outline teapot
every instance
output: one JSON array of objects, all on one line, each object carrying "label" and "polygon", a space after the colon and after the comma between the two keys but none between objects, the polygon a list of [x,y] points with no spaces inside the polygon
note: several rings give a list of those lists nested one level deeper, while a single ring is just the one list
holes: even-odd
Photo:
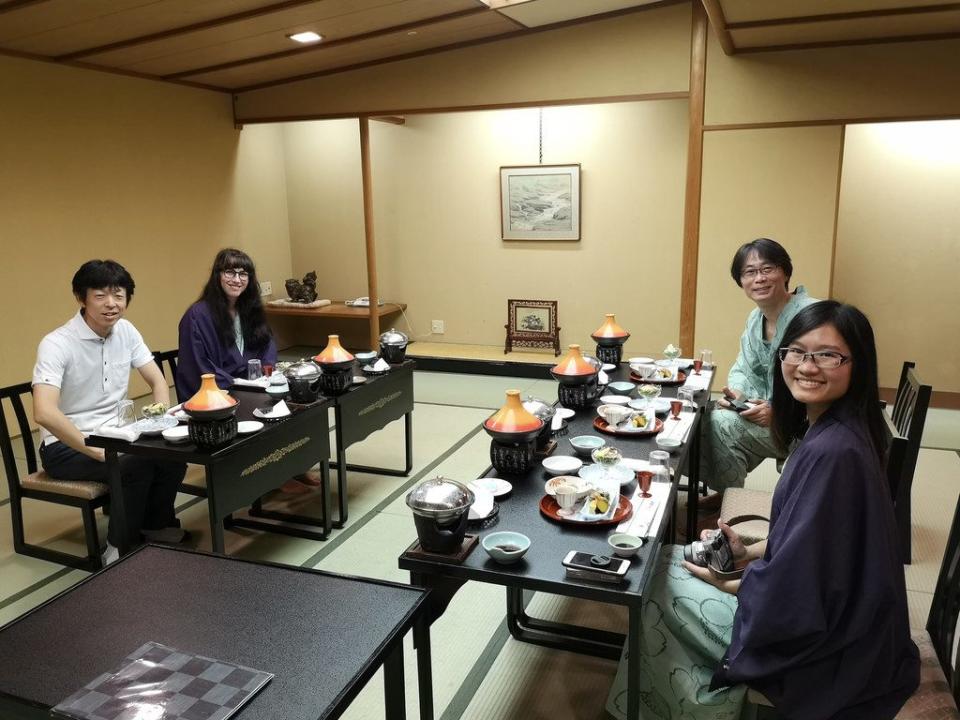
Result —
[{"label": "teapot", "polygon": [[319,384],[321,372],[320,366],[312,360],[301,359],[284,370],[283,374],[286,379],[290,390],[291,400],[297,403],[310,403],[316,401],[319,396]]}]

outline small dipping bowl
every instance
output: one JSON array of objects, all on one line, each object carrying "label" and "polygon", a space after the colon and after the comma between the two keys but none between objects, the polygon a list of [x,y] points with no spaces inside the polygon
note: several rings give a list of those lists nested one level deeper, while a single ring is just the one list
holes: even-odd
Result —
[{"label": "small dipping bowl", "polygon": [[614,554],[623,558],[631,557],[637,553],[641,547],[643,543],[642,539],[636,536],[625,533],[614,533],[608,537],[607,542]]},{"label": "small dipping bowl", "polygon": [[486,535],[483,539],[481,544],[490,557],[500,564],[513,564],[522,558],[530,546],[530,539],[523,534],[511,531],[499,531]]},{"label": "small dipping bowl", "polygon": [[359,352],[354,354],[355,359],[363,366],[373,363],[378,357],[378,353],[374,351],[365,351],[363,352]]},{"label": "small dipping bowl", "polygon": [[680,448],[682,444],[680,440],[672,437],[659,438],[659,436],[656,441],[658,448],[670,453],[676,452]]},{"label": "small dipping bowl", "polygon": [[269,396],[280,399],[289,393],[289,388],[288,384],[271,384],[266,387],[266,392]]},{"label": "small dipping bowl", "polygon": [[583,457],[590,457],[593,450],[602,447],[606,444],[606,440],[601,437],[593,435],[582,435],[570,438],[569,442],[577,454]]},{"label": "small dipping bowl", "polygon": [[636,387],[634,383],[623,381],[618,381],[607,384],[607,390],[617,395],[629,395],[633,390]]},{"label": "small dipping bowl", "polygon": [[575,475],[582,466],[583,462],[577,458],[570,456],[556,456],[546,458],[541,462],[547,473],[554,476],[569,475]]}]

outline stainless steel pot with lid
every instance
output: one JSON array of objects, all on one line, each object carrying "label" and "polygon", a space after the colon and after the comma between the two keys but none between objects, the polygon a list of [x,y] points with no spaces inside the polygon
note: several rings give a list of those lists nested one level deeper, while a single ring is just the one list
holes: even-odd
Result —
[{"label": "stainless steel pot with lid", "polygon": [[524,408],[539,419],[543,420],[546,425],[549,425],[556,412],[556,408],[552,405],[541,399],[528,395],[526,399],[523,403]]},{"label": "stainless steel pot with lid", "polygon": [[381,334],[379,340],[381,346],[385,345],[390,346],[406,346],[409,340],[407,335],[393,328]]},{"label": "stainless steel pot with lid", "polygon": [[392,328],[379,336],[380,353],[384,360],[392,364],[398,364],[404,361],[406,349],[409,339],[407,335]]},{"label": "stainless steel pot with lid", "polygon": [[299,403],[311,403],[319,398],[319,382],[321,374],[321,367],[312,360],[302,360],[292,364],[284,370],[284,376],[287,380],[292,400]]},{"label": "stainless steel pot with lid", "polygon": [[457,481],[441,477],[437,477],[419,484],[406,495],[406,503],[416,515],[432,518],[441,524],[446,524],[456,520],[460,515],[468,510],[475,500],[475,495],[467,486]]}]

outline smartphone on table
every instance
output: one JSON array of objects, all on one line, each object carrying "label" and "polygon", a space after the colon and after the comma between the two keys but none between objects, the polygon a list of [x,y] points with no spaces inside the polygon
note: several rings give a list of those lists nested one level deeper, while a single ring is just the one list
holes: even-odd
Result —
[{"label": "smartphone on table", "polygon": [[622,558],[615,558],[600,554],[577,551],[570,551],[565,557],[562,562],[568,577],[579,579],[617,583],[623,580],[630,566],[630,561]]}]

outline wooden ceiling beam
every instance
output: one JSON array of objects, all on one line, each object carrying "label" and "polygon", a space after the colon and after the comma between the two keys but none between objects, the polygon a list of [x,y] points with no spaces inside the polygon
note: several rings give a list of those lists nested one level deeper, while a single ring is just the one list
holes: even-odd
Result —
[{"label": "wooden ceiling beam", "polygon": [[790,43],[765,46],[761,45],[738,48],[737,52],[743,54],[815,49],[891,43],[917,42],[960,39],[960,31],[953,31],[944,33],[917,34],[898,36],[883,36],[853,39],[822,41],[812,41],[800,43]]},{"label": "wooden ceiling beam", "polygon": [[[726,27],[728,31],[756,28],[764,28],[788,25],[818,23],[835,21],[867,19],[882,17],[892,17],[956,11],[960,10],[960,2],[933,5],[915,6],[877,10],[852,11],[839,13],[777,18],[736,22],[727,24]],[[706,6],[718,0],[704,0]]]},{"label": "wooden ceiling beam", "polygon": [[322,41],[314,44],[242,59],[164,75],[164,79],[175,79],[214,72],[277,59],[320,51],[329,48],[342,46],[397,33],[419,29],[442,22],[488,13],[490,9],[470,9],[387,27],[338,39]]},{"label": "wooden ceiling beam", "polygon": [[719,0],[702,0],[703,7],[706,12],[709,23],[714,29],[721,47],[726,55],[730,56],[735,54],[737,50],[729,30],[722,7]]},{"label": "wooden ceiling beam", "polygon": [[402,116],[392,115],[389,116],[370,116],[370,120],[383,122],[391,124],[400,125],[405,125],[405,117]]},{"label": "wooden ceiling beam", "polygon": [[68,61],[112,51],[129,48],[144,44],[221,26],[271,14],[318,2],[318,0],[285,0],[275,4],[165,30],[71,52],[55,57],[57,61]]},{"label": "wooden ceiling beam", "polygon": [[25,7],[49,1],[50,0],[10,0],[12,1],[0,4],[0,14],[19,10]]}]

